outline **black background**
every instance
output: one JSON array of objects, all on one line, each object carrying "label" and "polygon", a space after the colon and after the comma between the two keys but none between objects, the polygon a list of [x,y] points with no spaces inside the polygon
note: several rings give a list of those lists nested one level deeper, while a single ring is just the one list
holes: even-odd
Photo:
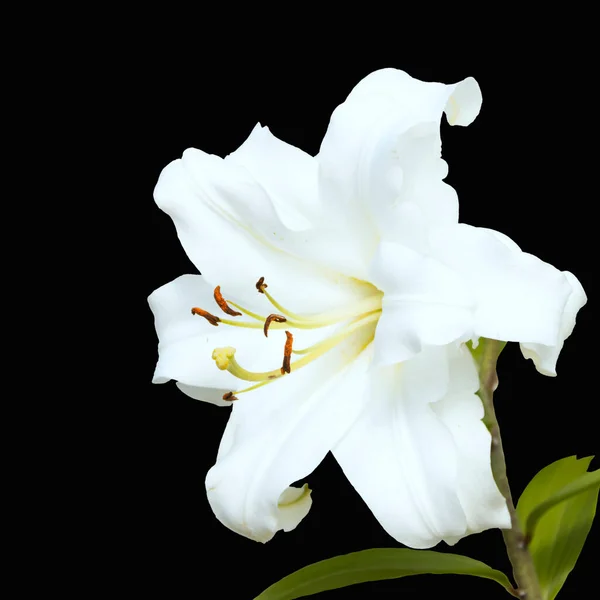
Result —
[{"label": "black background", "polygon": [[[323,46],[306,31],[302,46],[268,39],[259,45],[251,34],[241,38],[223,33],[221,40],[213,38],[163,55],[159,34],[151,59],[140,51],[129,64],[130,84],[144,86],[140,101],[132,108],[137,162],[135,202],[137,220],[135,237],[140,259],[136,267],[137,297],[142,333],[136,337],[136,357],[143,357],[135,386],[135,439],[130,442],[132,461],[128,478],[136,500],[123,511],[122,543],[129,558],[123,567],[132,576],[131,591],[151,591],[162,597],[202,597],[251,598],[285,575],[317,560],[360,549],[399,546],[385,533],[329,455],[307,480],[313,490],[313,508],[298,528],[263,545],[233,534],[215,519],[205,497],[204,476],[214,461],[229,410],[193,401],[170,384],[154,386],[150,383],[157,355],[153,321],[145,299],[154,289],[184,273],[197,273],[181,248],[170,219],[155,206],[151,192],[162,168],[191,146],[222,156],[238,148],[258,121],[278,137],[312,154],[317,152],[331,113],[357,82],[375,68],[397,67],[420,79],[452,83],[471,75],[481,84],[484,101],[480,116],[468,128],[442,126],[443,155],[451,167],[447,180],[459,193],[461,222],[501,230],[525,249],[563,270],[575,272],[590,297],[562,354],[556,379],[540,376],[514,345],[507,347],[499,363],[500,385],[496,399],[514,497],[518,497],[530,478],[548,463],[569,455],[587,456],[598,450],[594,407],[597,403],[593,319],[596,285],[591,268],[597,239],[595,216],[597,189],[591,184],[598,157],[591,131],[594,102],[590,62],[575,48],[548,42],[543,51],[534,43],[513,52],[508,38],[502,52],[485,53],[476,46],[459,51],[450,43],[426,55],[419,45],[401,50],[392,38],[360,46],[360,36],[348,35]],[[321,594],[325,598],[434,598],[442,591],[464,599],[509,597],[493,582],[457,576],[423,576],[357,586]],[[507,572],[509,568],[499,530],[467,538],[451,549],[442,544],[436,549],[466,554]],[[595,526],[574,572],[570,576],[560,598],[585,598],[593,577],[599,547]]]}]

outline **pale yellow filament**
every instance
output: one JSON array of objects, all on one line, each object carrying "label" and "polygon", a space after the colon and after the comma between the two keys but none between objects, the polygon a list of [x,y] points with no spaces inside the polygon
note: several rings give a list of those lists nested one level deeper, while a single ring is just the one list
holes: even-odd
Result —
[{"label": "pale yellow filament", "polygon": [[[262,291],[273,306],[285,316],[286,322],[278,322],[246,309],[233,301],[225,301],[255,321],[247,322],[219,318],[218,323],[239,327],[255,329],[271,328],[276,329],[296,328],[301,329],[315,329],[329,326],[344,321],[349,321],[345,327],[330,337],[309,347],[291,352],[302,357],[290,364],[290,372],[300,369],[322,356],[360,329],[377,322],[381,314],[381,302],[383,294],[378,292],[344,309],[312,315],[300,315],[292,312],[279,303],[263,287]],[[257,389],[285,375],[284,367],[265,372],[253,372],[243,368],[235,359],[235,348],[231,347],[215,348],[212,355],[219,369],[228,371],[238,379],[256,383],[244,389],[230,392],[223,399],[235,399],[236,395]],[[291,351],[286,347],[286,356]],[[288,341],[292,338],[288,331]]]}]

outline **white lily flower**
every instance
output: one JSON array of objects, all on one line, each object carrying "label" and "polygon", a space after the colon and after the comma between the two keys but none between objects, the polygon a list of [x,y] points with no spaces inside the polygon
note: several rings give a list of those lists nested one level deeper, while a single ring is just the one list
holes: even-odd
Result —
[{"label": "white lily flower", "polygon": [[511,527],[506,505],[493,480],[490,463],[490,436],[483,423],[476,365],[464,342],[481,336],[519,343],[543,374],[554,374],[557,356],[586,297],[577,279],[522,251],[503,234],[458,224],[458,202],[454,190],[442,181],[448,169],[441,157],[440,120],[443,111],[451,124],[469,125],[480,111],[482,93],[472,77],[454,85],[420,82],[399,71],[385,68],[366,77],[334,113],[317,158],[274,138],[267,128],[256,126],[244,145],[224,159],[191,148],[163,170],[155,191],[156,203],[173,218],[182,246],[203,275],[184,275],[149,296],[159,338],[159,359],[153,381],[160,384],[172,379],[191,397],[233,409],[214,464],[206,478],[207,494],[215,515],[230,529],[264,543],[280,529],[292,530],[308,512],[311,504],[310,490],[289,486],[307,476],[330,450],[383,527],[399,542],[422,549],[492,527]]}]

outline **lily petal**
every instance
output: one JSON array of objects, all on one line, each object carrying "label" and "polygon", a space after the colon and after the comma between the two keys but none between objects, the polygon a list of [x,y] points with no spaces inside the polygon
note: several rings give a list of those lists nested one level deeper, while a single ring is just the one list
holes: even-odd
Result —
[{"label": "lily petal", "polygon": [[[264,308],[264,297],[254,291],[254,286],[259,277],[264,277],[278,301],[296,312],[318,312],[344,306],[362,295],[361,286],[351,279],[332,272],[309,260],[303,260],[292,254],[301,253],[302,247],[298,237],[283,224],[268,193],[253,177],[246,167],[194,149],[184,152],[183,158],[173,161],[162,172],[154,192],[155,199],[160,208],[172,217],[180,240],[188,256],[212,286],[221,285],[224,294],[251,309]],[[305,247],[310,257],[310,243]]]},{"label": "lily petal", "polygon": [[558,336],[554,345],[547,345],[527,343],[521,343],[521,349],[524,357],[532,359],[538,371],[545,375],[552,376],[556,376],[556,363],[565,341],[572,333],[575,325],[577,312],[587,303],[587,297],[581,284],[577,278],[570,272],[562,272],[571,286],[571,290],[563,313]]},{"label": "lily petal", "polygon": [[472,309],[475,299],[466,286],[462,277],[439,261],[419,253],[403,245],[389,242],[381,242],[371,268],[371,281],[384,292],[383,303],[383,312],[378,324],[375,342],[375,361],[377,365],[384,366],[404,361],[421,351],[424,345],[444,345],[459,339],[469,340],[472,333]]},{"label": "lily petal", "polygon": [[266,192],[274,210],[256,201],[239,203],[237,209],[245,222],[252,223],[254,228],[270,244],[281,250],[326,269],[357,279],[364,279],[366,263],[354,238],[346,228],[340,226],[340,216],[327,211],[318,190],[318,161],[301,150],[278,139],[265,127],[257,125],[242,146],[224,159],[228,164],[242,166]]},{"label": "lily petal", "polygon": [[367,349],[348,367],[349,362],[368,342],[373,333],[373,327],[367,327],[308,366],[252,392],[236,401],[220,446],[217,462],[207,474],[206,485],[209,502],[217,518],[229,528],[251,539],[266,542],[280,529],[290,530],[304,517],[308,509],[306,503],[290,511],[286,505],[289,498],[300,493],[289,488],[292,483],[306,476],[318,465],[326,454],[346,432],[363,407],[371,352]]},{"label": "lily petal", "polygon": [[458,222],[458,204],[455,191],[442,181],[447,174],[447,165],[441,158],[440,119],[445,110],[450,124],[469,125],[478,114],[482,100],[478,84],[472,77],[453,85],[422,82],[396,69],[384,69],[370,74],[355,87],[344,103],[335,110],[317,158],[320,166],[319,190],[326,208],[345,228],[351,228],[364,257],[373,256],[373,240],[380,234],[405,244],[418,243],[417,234],[425,222],[428,226]]},{"label": "lily petal", "polygon": [[312,504],[311,491],[306,483],[302,488],[292,487],[288,487],[281,495],[278,501],[279,515],[279,526],[286,532],[292,531],[308,513]]},{"label": "lily petal", "polygon": [[408,362],[379,368],[371,379],[369,404],[344,438],[333,448],[333,453],[350,481],[387,532],[398,541],[414,548],[429,548],[443,540],[453,542],[471,533],[494,527],[510,527],[510,519],[505,502],[492,479],[490,459],[490,436],[481,420],[483,413],[480,400],[475,393],[478,388],[477,372],[472,358],[465,347],[449,346],[428,348]]},{"label": "lily petal", "polygon": [[463,277],[466,288],[472,290],[475,297],[474,324],[474,335],[500,340],[549,345],[554,346],[559,338],[563,315],[572,288],[566,276],[555,268],[532,255],[521,251],[516,244],[507,242],[508,237],[492,231],[462,224],[452,227],[440,228],[431,232],[430,236],[432,253],[442,263]]},{"label": "lily petal", "polygon": [[318,178],[317,174],[318,164],[314,158],[303,151],[278,139],[268,129],[257,124],[246,141],[234,152],[225,159],[229,162],[245,167],[253,177],[264,189],[273,203],[276,212],[284,226],[293,231],[301,231],[317,225],[322,212],[318,197]]},{"label": "lily petal", "polygon": [[[500,494],[491,471],[490,454],[491,441],[490,434],[483,422],[484,408],[480,399],[474,392],[479,389],[480,384],[477,370],[473,368],[472,354],[464,347],[451,346],[447,348],[450,377],[448,389],[444,397],[436,403],[431,404],[431,408],[451,433],[456,448],[457,464],[457,494],[467,520],[467,534],[476,533],[492,527],[511,528],[510,515],[504,499]],[[443,540],[452,545],[459,540],[446,535]]]},{"label": "lily petal", "polygon": [[538,367],[551,373],[564,339],[571,333],[576,313],[585,302],[585,295],[578,281],[528,253],[524,253],[507,237],[495,231],[459,224],[428,231],[426,252],[418,252],[399,244],[385,241],[380,244],[371,268],[371,281],[384,292],[383,309],[376,336],[376,363],[383,366],[409,358],[426,345],[439,345],[481,337],[523,343],[527,356],[536,357]]}]

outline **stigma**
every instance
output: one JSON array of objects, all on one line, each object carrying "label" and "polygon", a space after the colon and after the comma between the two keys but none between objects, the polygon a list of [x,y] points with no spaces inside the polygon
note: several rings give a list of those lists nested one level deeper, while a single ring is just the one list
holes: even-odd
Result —
[{"label": "stigma", "polygon": [[[345,308],[325,313],[306,315],[293,312],[282,305],[266,290],[268,286],[263,276],[257,282],[255,287],[278,312],[262,315],[249,310],[230,300],[225,299],[218,285],[214,291],[214,300],[223,313],[232,317],[246,316],[252,320],[227,319],[219,317],[202,308],[195,307],[191,309],[192,314],[204,318],[213,326],[223,325],[261,330],[266,338],[270,329],[285,329],[286,340],[283,349],[283,357],[281,366],[270,371],[260,372],[249,371],[241,366],[235,358],[236,349],[231,346],[215,348],[211,355],[218,369],[227,371],[241,381],[252,382],[252,386],[242,389],[229,391],[223,395],[223,400],[232,402],[238,400],[238,395],[254,390],[293,373],[311,363],[337,346],[358,330],[371,326],[373,338],[375,328],[381,314],[383,294],[375,288],[373,294]],[[306,348],[294,349],[294,336],[290,330],[317,329],[336,325],[340,325],[333,334],[318,343]],[[292,355],[300,355],[298,359],[292,362]]]}]

